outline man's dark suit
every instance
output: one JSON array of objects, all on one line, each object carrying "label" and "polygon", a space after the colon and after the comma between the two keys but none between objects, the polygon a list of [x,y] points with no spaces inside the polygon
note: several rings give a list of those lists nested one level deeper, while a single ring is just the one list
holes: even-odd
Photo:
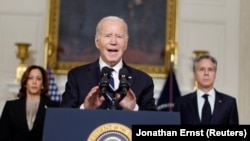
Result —
[{"label": "man's dark suit", "polygon": [[[62,103],[61,103],[63,107],[68,107],[79,108],[81,104],[83,104],[84,100],[88,93],[93,87],[98,85],[100,81],[101,75],[99,63],[99,60],[95,61],[95,62],[78,67],[75,68],[68,72],[68,80],[66,84],[65,92],[63,94],[62,99]],[[123,67],[127,68],[130,77],[132,78],[127,81],[130,83],[131,90],[132,89],[135,94],[137,99],[137,103],[139,107],[139,110],[156,110],[155,101],[153,97],[154,91],[153,93],[154,87],[154,86],[152,78],[145,73],[136,69],[130,67],[123,62]],[[101,109],[106,109],[105,102],[98,108]],[[119,107],[116,108],[119,109]]]},{"label": "man's dark suit", "polygon": [[[214,109],[212,117],[210,124],[213,125],[237,125],[239,124],[238,117],[238,112],[237,108],[236,99],[228,95],[219,92],[215,90],[215,102]],[[181,120],[181,124],[198,125],[200,124],[200,121],[198,109],[197,98],[196,91],[194,92],[186,95],[179,98],[175,103],[174,110],[180,112]]]},{"label": "man's dark suit", "polygon": [[26,117],[26,100],[23,96],[23,98],[6,102],[6,103],[3,110],[0,121],[0,141],[9,139],[12,141],[41,141],[42,139],[43,129],[46,110],[47,107],[59,107],[59,103],[57,103],[53,102],[46,98],[42,97],[41,97],[37,114],[34,123],[33,127],[31,131],[29,131],[27,122]]}]

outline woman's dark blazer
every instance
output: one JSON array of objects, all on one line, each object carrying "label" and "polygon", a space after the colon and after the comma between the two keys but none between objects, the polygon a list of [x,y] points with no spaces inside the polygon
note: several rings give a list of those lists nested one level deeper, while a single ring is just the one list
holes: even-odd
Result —
[{"label": "woman's dark blazer", "polygon": [[43,128],[46,111],[46,108],[51,107],[58,107],[59,105],[58,103],[51,101],[47,98],[43,97],[41,97],[37,114],[34,123],[33,127],[31,131],[29,131],[26,116],[26,98],[22,98],[20,99],[7,101],[3,109],[3,111],[0,120],[0,141],[42,141]]}]

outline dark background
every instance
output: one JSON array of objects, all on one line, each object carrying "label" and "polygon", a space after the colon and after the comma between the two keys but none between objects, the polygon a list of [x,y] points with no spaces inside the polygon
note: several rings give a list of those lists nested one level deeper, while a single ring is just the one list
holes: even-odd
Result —
[{"label": "dark background", "polygon": [[164,56],[166,36],[166,16],[167,0],[73,0],[75,1],[67,0],[61,0],[60,3],[59,31],[58,48],[58,60],[66,62],[91,62],[99,57],[99,53],[95,46],[94,41],[95,29],[99,20],[105,16],[112,15],[121,17],[128,23],[129,35],[129,41],[128,48],[124,56],[124,60],[131,64],[161,65],[164,65]]}]

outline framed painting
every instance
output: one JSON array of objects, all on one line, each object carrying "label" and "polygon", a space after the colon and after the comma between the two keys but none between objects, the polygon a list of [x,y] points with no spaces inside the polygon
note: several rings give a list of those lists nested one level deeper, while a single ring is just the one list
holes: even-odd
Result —
[{"label": "framed painting", "polygon": [[175,55],[177,47],[176,44],[176,18],[177,0],[95,0],[50,0],[49,5],[46,44],[46,59],[45,61],[55,73],[62,74],[66,74],[71,69],[77,66],[95,61],[99,56],[99,52],[95,46],[94,40],[95,32],[95,28],[99,20],[105,16],[112,15],[121,17],[127,22],[129,35],[128,47],[123,57],[127,64],[143,71],[154,77],[165,77],[169,69]]}]

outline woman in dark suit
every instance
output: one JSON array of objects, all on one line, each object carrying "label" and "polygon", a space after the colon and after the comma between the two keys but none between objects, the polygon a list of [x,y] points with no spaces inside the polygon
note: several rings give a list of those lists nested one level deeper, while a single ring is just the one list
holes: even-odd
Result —
[{"label": "woman in dark suit", "polygon": [[59,103],[51,101],[48,95],[48,77],[45,69],[39,66],[33,65],[29,67],[24,73],[21,80],[21,87],[18,94],[18,99],[14,100],[7,101],[4,107],[0,120],[0,141],[4,140],[9,141],[41,141],[42,139],[43,128],[46,110],[47,107],[58,107]]}]

